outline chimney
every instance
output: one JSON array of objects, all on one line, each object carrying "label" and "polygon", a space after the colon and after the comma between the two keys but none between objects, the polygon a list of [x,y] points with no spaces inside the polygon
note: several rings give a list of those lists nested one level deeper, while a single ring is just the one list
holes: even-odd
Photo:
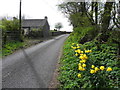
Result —
[{"label": "chimney", "polygon": [[48,18],[46,15],[45,17],[46,21]]}]

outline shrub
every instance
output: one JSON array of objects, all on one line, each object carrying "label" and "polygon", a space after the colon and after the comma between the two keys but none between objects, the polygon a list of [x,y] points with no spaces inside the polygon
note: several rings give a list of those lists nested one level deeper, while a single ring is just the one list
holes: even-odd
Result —
[{"label": "shrub", "polygon": [[2,27],[3,25],[2,30],[4,31],[8,30],[7,31],[15,30],[19,30],[19,20],[17,19],[11,20],[3,19],[2,22]]},{"label": "shrub", "polygon": [[[93,30],[94,32],[94,27],[77,27],[76,29],[75,27],[73,33],[71,33],[71,37],[70,37],[72,41],[77,41],[78,42],[87,35],[88,33],[90,38],[90,35],[94,34],[93,35],[95,34],[91,33]],[[88,38],[88,37],[87,36],[87,38]],[[86,40],[85,39],[85,41],[86,41]],[[89,33],[90,33],[90,34],[89,34]]]}]

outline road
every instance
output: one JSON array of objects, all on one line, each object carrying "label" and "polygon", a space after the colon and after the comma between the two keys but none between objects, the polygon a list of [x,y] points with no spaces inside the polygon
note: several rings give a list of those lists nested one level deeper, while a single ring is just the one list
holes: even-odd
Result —
[{"label": "road", "polygon": [[51,80],[58,61],[58,59],[60,52],[61,47],[63,44],[65,40],[65,39],[70,35],[66,34],[64,35],[63,35],[56,37],[53,39],[46,41],[45,41],[34,46],[30,47],[26,49],[22,49],[19,51],[7,57],[2,60],[2,88],[47,88],[49,85]]}]

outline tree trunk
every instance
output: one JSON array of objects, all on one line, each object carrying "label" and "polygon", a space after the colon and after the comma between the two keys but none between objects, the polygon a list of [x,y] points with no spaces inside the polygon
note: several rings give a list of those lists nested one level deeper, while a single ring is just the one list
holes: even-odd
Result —
[{"label": "tree trunk", "polygon": [[94,2],[92,2],[91,11],[91,15],[93,19],[94,6]]},{"label": "tree trunk", "polygon": [[101,30],[102,35],[100,37],[100,42],[107,42],[107,41],[109,37],[107,34],[110,22],[111,18],[111,14],[113,3],[114,2],[106,2],[104,9],[104,12],[102,16]]},{"label": "tree trunk", "polygon": [[110,22],[111,18],[111,14],[113,2],[106,2],[104,9],[103,17],[102,18],[102,22],[101,33],[105,34],[108,29]]},{"label": "tree trunk", "polygon": [[95,2],[95,24],[99,23],[98,22],[98,4],[99,3]]},{"label": "tree trunk", "polygon": [[81,2],[81,5],[82,15],[83,17],[86,13],[86,6],[85,2]]}]

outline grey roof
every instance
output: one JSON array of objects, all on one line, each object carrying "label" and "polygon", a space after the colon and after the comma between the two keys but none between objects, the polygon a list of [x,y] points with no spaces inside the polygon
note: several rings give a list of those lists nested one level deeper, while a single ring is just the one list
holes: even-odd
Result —
[{"label": "grey roof", "polygon": [[40,27],[44,26],[47,20],[45,19],[24,19],[22,22],[22,27]]}]

